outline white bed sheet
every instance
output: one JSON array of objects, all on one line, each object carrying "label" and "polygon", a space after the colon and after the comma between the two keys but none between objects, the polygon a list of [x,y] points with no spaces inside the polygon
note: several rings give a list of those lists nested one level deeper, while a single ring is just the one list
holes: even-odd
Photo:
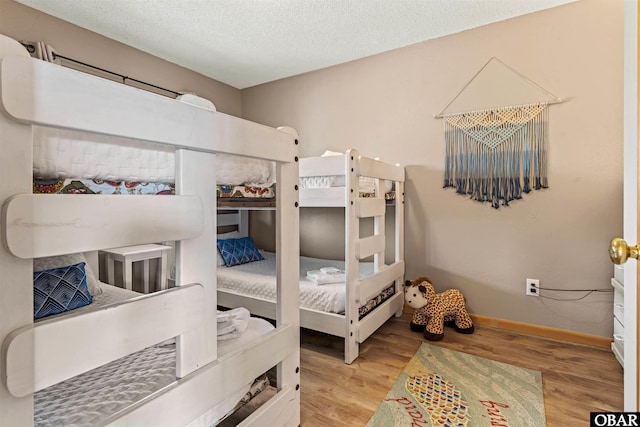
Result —
[{"label": "white bed sheet", "polygon": [[[175,157],[172,147],[140,141],[133,141],[82,132],[44,127],[34,126],[34,159],[33,172],[35,177],[44,178],[100,179],[114,181],[145,182],[175,182]],[[246,185],[268,187],[275,183],[275,163],[270,161],[224,154],[217,154],[215,163],[217,183],[223,185]]]},{"label": "white bed sheet", "polygon": [[[218,289],[224,289],[245,295],[261,298],[272,301],[276,301],[276,253],[261,251],[265,259],[261,261],[257,261],[232,267],[220,266],[217,271]],[[345,261],[328,260],[308,257],[300,257],[300,307],[341,314],[345,312],[345,282],[322,285],[317,285],[306,278],[307,271],[318,270],[323,267],[334,267],[345,270]],[[360,262],[360,279],[373,274],[373,263],[367,262]]]},{"label": "white bed sheet", "polygon": [[[170,341],[140,351],[35,393],[34,398],[34,426],[86,426],[98,424],[146,396],[176,381],[175,372],[175,343]],[[222,356],[242,347],[274,329],[270,323],[262,319],[250,318],[248,329],[237,339],[218,342],[218,357]],[[229,393],[229,397],[193,422],[190,427],[209,425],[227,415],[244,396],[252,384],[246,384],[237,390]],[[102,283],[103,293],[95,297],[93,304],[79,309],[73,312],[94,310],[99,306],[123,301],[141,294]]]}]

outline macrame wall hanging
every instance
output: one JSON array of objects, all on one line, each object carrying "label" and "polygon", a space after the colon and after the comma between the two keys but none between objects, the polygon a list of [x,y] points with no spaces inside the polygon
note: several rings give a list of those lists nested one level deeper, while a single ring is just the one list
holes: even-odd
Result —
[{"label": "macrame wall hanging", "polygon": [[[500,204],[507,206],[511,200],[522,198],[522,193],[528,193],[533,189],[547,188],[547,137],[548,105],[562,101],[496,58],[491,58],[436,117],[444,119],[445,159],[444,188],[454,187],[456,192],[481,202],[490,202],[492,207],[499,208]],[[527,85],[533,85],[535,89],[551,99],[521,105],[500,107],[456,113],[443,113],[470,85],[492,61],[499,63]],[[504,90],[504,86],[500,85],[498,90]]]}]

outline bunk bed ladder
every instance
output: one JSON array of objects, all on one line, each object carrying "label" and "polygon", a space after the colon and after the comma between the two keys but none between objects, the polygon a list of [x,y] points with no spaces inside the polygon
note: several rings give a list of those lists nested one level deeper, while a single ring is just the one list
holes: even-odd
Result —
[{"label": "bunk bed ladder", "polygon": [[[345,208],[345,259],[347,282],[351,284],[347,289],[345,314],[346,320],[345,351],[345,362],[350,363],[358,357],[359,344],[365,340],[386,320],[392,315],[398,316],[402,314],[403,299],[402,286],[404,274],[403,228],[404,202],[404,171],[394,166],[365,157],[360,156],[356,149],[347,150],[345,158],[346,183]],[[386,241],[386,200],[380,184],[385,179],[392,179],[396,185],[395,218],[395,261],[389,265],[385,264]],[[358,307],[364,305],[368,299],[382,291],[385,286],[393,282],[395,294],[360,321]],[[374,197],[359,197],[360,176],[375,177],[375,188]],[[373,257],[373,274],[364,279],[359,279],[359,262]],[[360,238],[360,220],[373,218],[373,235]]]}]

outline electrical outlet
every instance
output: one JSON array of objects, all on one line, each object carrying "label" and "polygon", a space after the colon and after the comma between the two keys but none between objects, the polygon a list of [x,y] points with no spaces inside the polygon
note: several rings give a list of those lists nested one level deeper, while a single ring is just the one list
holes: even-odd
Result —
[{"label": "electrical outlet", "polygon": [[537,279],[526,279],[526,295],[531,296],[539,296],[539,280]]}]

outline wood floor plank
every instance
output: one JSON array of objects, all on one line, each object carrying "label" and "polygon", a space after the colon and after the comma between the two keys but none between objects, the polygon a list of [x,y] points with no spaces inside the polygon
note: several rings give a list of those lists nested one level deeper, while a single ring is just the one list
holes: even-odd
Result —
[{"label": "wood floor plank", "polygon": [[[301,337],[301,425],[305,427],[326,426],[363,426],[370,418],[403,369],[424,341],[421,334],[409,330],[410,313],[398,318],[392,318],[360,346],[360,355],[350,366],[343,363],[343,339],[303,329]],[[590,411],[623,411],[623,371],[611,352],[605,349],[573,344],[486,327],[478,327],[472,335],[457,334],[453,329],[446,329],[444,340],[431,344],[542,372],[547,427],[561,427],[588,424]]]}]

